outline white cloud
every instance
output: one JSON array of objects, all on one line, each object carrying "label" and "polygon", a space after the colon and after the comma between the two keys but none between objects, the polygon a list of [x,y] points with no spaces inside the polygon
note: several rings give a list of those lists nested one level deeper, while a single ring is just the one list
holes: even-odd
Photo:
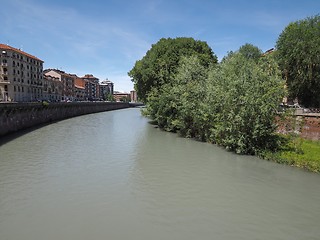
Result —
[{"label": "white cloud", "polygon": [[[42,54],[41,58],[45,61],[45,67],[53,68],[58,67],[68,72],[72,72],[78,74],[92,73],[103,80],[107,77],[115,82],[115,88],[119,87],[126,91],[130,91],[133,88],[130,79],[126,74],[132,68],[135,61],[143,56],[146,51],[150,48],[151,44],[144,40],[144,36],[140,32],[122,25],[121,22],[109,22],[107,18],[99,19],[92,15],[90,16],[75,9],[57,5],[46,6],[39,1],[27,0],[12,0],[5,4],[10,5],[4,15],[5,23],[10,31],[7,35],[11,35],[14,39],[20,39],[22,45],[28,45],[38,49],[42,49]],[[26,43],[27,38],[31,38],[32,42]],[[21,40],[21,35],[25,36]],[[15,15],[14,20],[11,16]]]}]

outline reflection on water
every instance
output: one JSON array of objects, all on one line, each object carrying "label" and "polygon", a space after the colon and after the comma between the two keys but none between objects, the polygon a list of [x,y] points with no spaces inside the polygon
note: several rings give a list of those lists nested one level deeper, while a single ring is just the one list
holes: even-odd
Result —
[{"label": "reflection on water", "polygon": [[0,146],[0,239],[153,239],[318,239],[320,235],[318,224],[320,217],[320,179],[319,175],[265,161],[252,157],[235,155],[213,145],[180,138],[174,134],[164,132],[149,124],[147,119],[141,117],[138,108],[82,116],[55,123],[35,130]]}]

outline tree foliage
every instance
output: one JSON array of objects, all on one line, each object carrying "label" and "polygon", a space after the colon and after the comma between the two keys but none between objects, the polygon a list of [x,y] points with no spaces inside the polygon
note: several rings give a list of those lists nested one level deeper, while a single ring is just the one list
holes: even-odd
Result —
[{"label": "tree foliage", "polygon": [[320,107],[320,15],[291,23],[283,30],[279,37],[276,45],[278,53],[280,67],[282,70],[287,81],[287,83],[289,94],[292,98],[298,97],[299,101],[306,106]]},{"label": "tree foliage", "polygon": [[240,47],[238,52],[243,55],[246,59],[251,59],[257,61],[259,60],[262,54],[262,51],[257,47],[251,44],[247,43]]},{"label": "tree foliage", "polygon": [[197,106],[202,104],[206,91],[206,84],[208,69],[202,66],[199,59],[195,56],[183,57],[182,59],[175,78],[169,83],[163,85],[160,89],[156,88],[153,88],[148,97],[147,106],[147,112],[150,117],[155,120],[158,126],[168,131],[172,131],[174,132],[179,131],[182,136],[201,138],[197,132],[201,125],[196,117],[201,117],[201,114],[197,114]]},{"label": "tree foliage", "polygon": [[164,85],[168,83],[173,79],[181,60],[182,56],[197,56],[201,65],[207,67],[217,62],[217,58],[206,42],[194,40],[193,38],[174,38],[176,39],[168,38],[162,38],[155,44],[151,48],[142,59],[136,62],[135,65],[128,74],[134,83],[137,94],[141,100],[146,101],[148,95],[153,88],[160,89]]},{"label": "tree foliage", "polygon": [[276,137],[274,133],[276,126],[274,122],[277,107],[284,94],[284,83],[274,58],[268,56],[257,59],[249,57],[239,52],[230,54],[219,66],[213,66],[209,69],[204,67],[196,56],[184,57],[181,61],[174,79],[169,83],[164,84],[161,88],[155,88],[149,93],[147,104],[147,112],[151,118],[155,120],[159,127],[169,131],[179,132],[183,136],[196,138],[200,140],[216,143],[238,153],[255,154],[266,149],[272,149],[276,147]]},{"label": "tree foliage", "polygon": [[261,57],[257,63],[254,59],[248,58],[240,53],[236,53],[229,58],[216,68],[211,71],[209,77],[210,89],[208,89],[208,104],[212,106],[213,111],[212,115],[214,119],[211,131],[211,140],[225,147],[238,153],[256,154],[265,149],[271,149],[276,147],[276,137],[274,134],[276,127],[274,121],[277,107],[281,99],[284,95],[284,85],[276,62],[270,57]]},{"label": "tree foliage", "polygon": [[114,102],[115,100],[114,96],[110,93],[106,93],[105,98],[106,101],[109,101]]}]

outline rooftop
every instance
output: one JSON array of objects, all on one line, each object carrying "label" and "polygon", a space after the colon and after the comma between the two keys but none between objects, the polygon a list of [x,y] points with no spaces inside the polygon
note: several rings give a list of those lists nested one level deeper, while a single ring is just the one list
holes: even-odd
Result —
[{"label": "rooftop", "polygon": [[86,79],[93,79],[97,80],[99,79],[95,77],[91,74],[87,74],[81,78]]},{"label": "rooftop", "polygon": [[21,50],[10,46],[5,44],[1,44],[0,42],[0,49],[3,50],[10,50],[15,52],[26,56],[35,60],[39,61],[44,62],[44,61],[36,57]]}]

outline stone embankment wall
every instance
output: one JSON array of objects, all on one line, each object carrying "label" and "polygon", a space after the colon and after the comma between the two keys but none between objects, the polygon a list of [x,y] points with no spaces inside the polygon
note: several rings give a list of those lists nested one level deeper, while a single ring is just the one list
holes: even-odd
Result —
[{"label": "stone embankment wall", "polygon": [[129,103],[107,102],[90,102],[86,103],[80,102],[73,102],[71,103],[1,103],[0,106],[0,136],[20,130],[39,125],[69,118],[81,115],[100,112],[105,111],[121,109],[130,107]]},{"label": "stone embankment wall", "polygon": [[301,138],[302,137],[306,139],[316,140],[320,140],[320,118],[318,117],[304,117],[301,126],[301,131],[300,129],[301,134]]},{"label": "stone embankment wall", "polygon": [[283,119],[277,118],[278,130],[279,133],[287,134],[292,133],[298,134],[299,135],[303,138],[313,140],[320,140],[320,114],[318,113],[306,113],[304,114],[300,113],[296,113],[294,118],[286,117],[288,118]]}]

